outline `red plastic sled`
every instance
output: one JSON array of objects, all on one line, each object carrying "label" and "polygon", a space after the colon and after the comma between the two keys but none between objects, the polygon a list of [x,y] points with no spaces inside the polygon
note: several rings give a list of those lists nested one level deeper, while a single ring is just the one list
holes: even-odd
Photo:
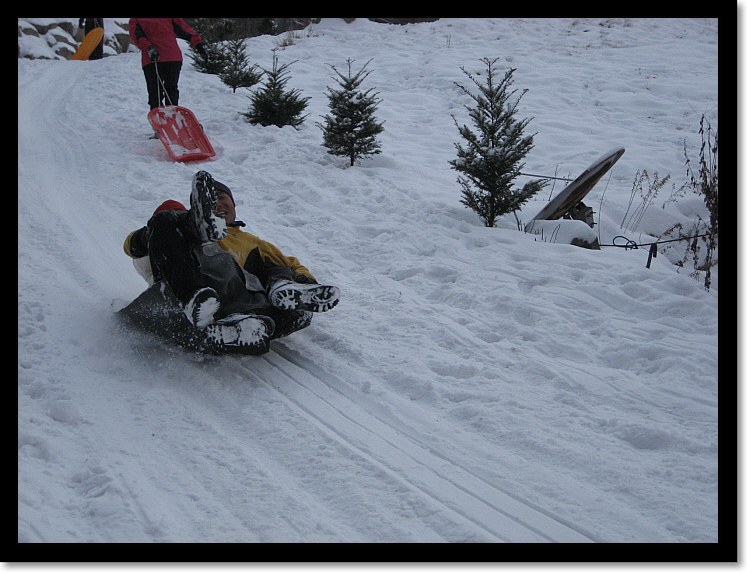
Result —
[{"label": "red plastic sled", "polygon": [[215,152],[211,144],[193,113],[188,109],[181,106],[168,105],[152,109],[148,115],[148,119],[154,130],[158,132],[159,138],[174,161],[183,162],[201,160],[215,156]]}]

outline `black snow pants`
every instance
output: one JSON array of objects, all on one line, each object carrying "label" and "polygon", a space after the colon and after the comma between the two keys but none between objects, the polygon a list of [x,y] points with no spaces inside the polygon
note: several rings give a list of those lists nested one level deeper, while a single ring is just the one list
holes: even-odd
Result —
[{"label": "black snow pants", "polygon": [[164,210],[153,215],[146,227],[149,255],[155,280],[165,280],[181,303],[185,305],[199,288],[211,287],[217,292],[221,305],[215,318],[220,319],[235,313],[252,313],[271,317],[276,325],[272,339],[284,336],[309,324],[312,315],[308,312],[279,309],[271,305],[266,293],[271,284],[281,278],[291,278],[294,272],[285,267],[272,266],[268,268],[262,283],[259,278],[243,269],[231,255],[214,243],[201,243],[192,225],[189,212],[178,210]]},{"label": "black snow pants", "polygon": [[[178,83],[181,71],[182,61],[166,61],[164,62],[153,62],[143,67],[148,94],[148,102],[151,110],[164,105],[178,105],[179,97]],[[159,81],[159,76],[163,86]]]}]

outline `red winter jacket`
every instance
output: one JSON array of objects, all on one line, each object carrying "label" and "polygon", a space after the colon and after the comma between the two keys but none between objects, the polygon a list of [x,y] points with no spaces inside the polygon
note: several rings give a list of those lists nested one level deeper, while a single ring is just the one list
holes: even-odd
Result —
[{"label": "red winter jacket", "polygon": [[189,41],[193,48],[203,40],[182,18],[131,18],[129,22],[129,34],[142,53],[142,65],[145,66],[151,63],[151,59],[148,55],[147,51],[150,46],[155,46],[159,54],[158,62],[167,61],[182,61],[182,54],[176,41],[177,37]]}]

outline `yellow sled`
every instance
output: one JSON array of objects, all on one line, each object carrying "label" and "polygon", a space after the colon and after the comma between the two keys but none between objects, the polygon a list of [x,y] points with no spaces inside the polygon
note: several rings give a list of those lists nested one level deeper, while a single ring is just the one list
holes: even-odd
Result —
[{"label": "yellow sled", "polygon": [[74,54],[71,58],[71,60],[87,60],[94,50],[102,40],[104,36],[104,29],[100,27],[97,27],[87,34]]}]

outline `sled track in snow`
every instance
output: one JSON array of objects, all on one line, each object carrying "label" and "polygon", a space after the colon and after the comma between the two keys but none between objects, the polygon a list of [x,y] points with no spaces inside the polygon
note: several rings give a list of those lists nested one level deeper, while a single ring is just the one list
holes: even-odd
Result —
[{"label": "sled track in snow", "polygon": [[485,536],[498,542],[545,542],[584,543],[595,542],[593,535],[530,503],[516,498],[427,445],[404,423],[376,406],[373,400],[367,405],[361,394],[351,389],[339,379],[305,360],[291,350],[276,344],[273,351],[262,358],[273,367],[271,377],[239,361],[235,362],[236,368],[271,388],[297,411],[338,442],[343,444],[429,502],[440,507],[458,519],[471,524]]}]

